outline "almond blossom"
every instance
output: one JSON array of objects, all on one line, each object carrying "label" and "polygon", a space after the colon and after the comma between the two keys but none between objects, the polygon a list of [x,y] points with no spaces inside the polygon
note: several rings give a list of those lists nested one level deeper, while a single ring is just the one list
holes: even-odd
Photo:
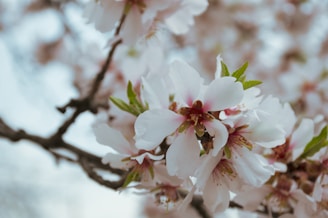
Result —
[{"label": "almond blossom", "polygon": [[142,38],[149,38],[157,32],[158,26],[164,26],[175,34],[185,34],[188,30],[190,26],[194,24],[193,17],[204,12],[208,4],[207,0],[102,0],[98,1],[92,0],[87,4],[85,11],[85,15],[89,20],[91,22],[95,23],[95,28],[104,33],[111,31],[115,28],[116,22],[119,21],[122,13],[126,13],[126,18],[123,25],[122,36],[124,42],[128,44],[133,44]]},{"label": "almond blossom", "polygon": [[192,175],[198,163],[201,149],[197,137],[203,137],[208,134],[213,140],[213,147],[202,147],[207,153],[212,152],[212,156],[216,156],[227,141],[228,133],[227,129],[223,123],[217,119],[212,113],[221,111],[237,105],[243,99],[243,88],[241,83],[235,81],[234,77],[224,77],[215,79],[210,84],[205,85],[202,78],[199,75],[197,71],[184,62],[179,61],[175,61],[171,66],[170,74],[174,85],[176,95],[174,97],[176,101],[173,101],[169,108],[161,108],[151,109],[141,114],[137,119],[135,124],[136,140],[136,147],[140,149],[149,150],[154,150],[167,137],[175,133],[175,137],[166,154],[166,162],[168,171],[170,175],[177,175],[185,178]]},{"label": "almond blossom", "polygon": [[134,172],[137,178],[135,179],[141,179],[141,182],[146,183],[151,183],[153,175],[153,162],[163,159],[163,155],[156,155],[150,152],[140,151],[132,144],[118,131],[110,127],[104,123],[99,123],[94,125],[94,134],[95,132],[97,142],[104,145],[108,145],[118,153],[110,152],[105,155],[102,160],[103,164],[110,164],[111,167],[128,170],[132,169],[131,173]]}]

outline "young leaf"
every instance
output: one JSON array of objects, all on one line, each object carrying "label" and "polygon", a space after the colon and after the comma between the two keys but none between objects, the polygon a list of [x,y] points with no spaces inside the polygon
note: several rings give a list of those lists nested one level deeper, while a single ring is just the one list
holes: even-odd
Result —
[{"label": "young leaf", "polygon": [[110,99],[116,106],[122,110],[135,115],[137,116],[139,113],[133,108],[122,100],[118,98],[111,96]]},{"label": "young leaf", "polygon": [[221,66],[222,72],[221,73],[222,77],[229,76],[230,76],[230,73],[226,64],[222,61],[221,62]]},{"label": "young leaf", "polygon": [[301,158],[304,158],[312,156],[316,153],[322,148],[328,145],[327,136],[327,130],[328,126],[327,126],[323,128],[318,136],[314,137],[306,146],[304,150],[302,156],[301,154]]},{"label": "young leaf", "polygon": [[248,89],[255,86],[262,84],[262,82],[257,80],[249,80],[244,82],[243,81],[243,86],[244,90]]},{"label": "young leaf", "polygon": [[245,72],[248,66],[248,62],[245,62],[241,67],[234,72],[232,74],[233,78],[234,77],[239,81],[240,81],[239,79]]},{"label": "young leaf", "polygon": [[131,171],[127,176],[122,187],[122,188],[126,188],[131,182],[136,181],[139,179],[139,173],[135,171]]},{"label": "young leaf", "polygon": [[142,104],[138,98],[138,97],[134,89],[132,84],[130,80],[128,83],[127,90],[127,96],[129,100],[130,106],[132,106],[138,113],[139,114],[143,112],[148,108],[146,107]]}]

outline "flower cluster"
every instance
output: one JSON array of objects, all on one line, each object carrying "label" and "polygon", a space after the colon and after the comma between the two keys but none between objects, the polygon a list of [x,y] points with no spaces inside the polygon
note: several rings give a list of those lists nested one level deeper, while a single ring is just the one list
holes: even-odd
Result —
[{"label": "flower cluster", "polygon": [[[194,196],[201,196],[208,211],[214,214],[225,211],[232,201],[247,210],[267,211],[275,215],[285,217],[326,217],[328,206],[327,188],[328,180],[326,167],[328,162],[327,151],[327,128],[323,119],[319,116],[314,119],[298,117],[290,104],[270,95],[264,95],[257,86],[262,82],[255,80],[247,80],[245,74],[248,64],[246,63],[232,73],[218,55],[216,59],[216,70],[210,74],[200,72],[186,62],[170,57],[173,61],[167,63],[165,49],[135,43],[150,36],[160,26],[165,26],[174,34],[184,34],[193,23],[193,16],[202,13],[207,7],[207,1],[186,1],[180,0],[160,1],[119,1],[101,0],[88,4],[87,11],[88,18],[95,23],[96,28],[104,32],[111,31],[120,17],[118,11],[122,13],[125,20],[122,31],[119,35],[124,43],[114,58],[115,62],[109,71],[119,74],[123,86],[127,85],[126,96],[122,96],[121,87],[113,91],[110,99],[112,106],[109,112],[111,118],[94,123],[94,131],[98,142],[111,147],[113,151],[104,156],[103,163],[127,172],[122,188],[133,187],[153,194],[156,203],[163,205],[168,209],[184,210]],[[307,91],[325,93],[325,86],[312,86],[314,82],[303,88]],[[291,86],[284,86],[291,90],[303,85],[295,81]],[[281,76],[280,82],[287,84],[288,76]]]},{"label": "flower cluster", "polygon": [[[168,75],[160,76],[151,74],[142,78],[139,95],[135,92],[130,82],[128,89],[129,104],[119,99],[112,97],[112,101],[120,108],[137,116],[134,125],[135,134],[133,138],[127,139],[118,131],[106,124],[101,123],[95,125],[95,133],[99,143],[111,146],[118,153],[109,153],[104,157],[103,162],[122,169],[128,170],[129,174],[126,179],[125,187],[135,182],[134,187],[151,190],[161,190],[156,194],[158,202],[173,203],[182,200],[181,194],[182,190],[187,191],[190,196],[196,193],[201,193],[205,204],[211,212],[223,211],[229,206],[230,198],[230,192],[237,193],[242,193],[255,187],[261,187],[278,170],[282,169],[277,160],[262,155],[261,151],[267,149],[275,149],[280,145],[284,144],[292,129],[284,124],[295,122],[293,111],[288,104],[282,104],[278,99],[271,96],[261,96],[258,88],[254,87],[258,81],[246,81],[244,75],[246,64],[231,74],[218,56],[218,66],[215,79],[207,84],[193,67],[181,61],[174,61],[170,66]],[[190,200],[189,196],[178,204],[183,205]],[[285,120],[287,116],[292,120]]]},{"label": "flower cluster", "polygon": [[122,12],[126,19],[121,36],[126,44],[133,44],[139,40],[149,38],[156,33],[161,25],[175,34],[185,34],[193,23],[193,16],[198,15],[205,11],[208,4],[207,0],[154,0],[156,1],[148,0],[98,0],[100,1],[91,0],[88,4],[85,10],[85,15],[89,20],[91,22],[95,23],[95,27],[102,32],[109,32],[113,30],[116,24],[120,19]]}]

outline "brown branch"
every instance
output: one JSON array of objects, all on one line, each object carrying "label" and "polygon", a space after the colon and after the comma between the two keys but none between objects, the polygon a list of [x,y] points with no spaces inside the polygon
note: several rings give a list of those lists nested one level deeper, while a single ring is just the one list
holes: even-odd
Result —
[{"label": "brown branch", "polygon": [[[88,173],[89,177],[93,179],[100,184],[104,185],[105,183],[108,188],[117,189],[117,185],[119,185],[119,182],[114,182],[103,180],[101,180],[94,175],[92,175],[90,170],[86,171],[86,166],[92,166],[92,169],[101,169],[117,175],[122,177],[122,180],[127,172],[104,165],[101,161],[101,158],[95,155],[85,151],[62,140],[57,138],[45,138],[34,135],[27,133],[23,130],[15,130],[0,118],[0,136],[14,142],[17,142],[21,140],[27,140],[35,143],[52,154],[57,160],[65,160],[79,165]],[[76,155],[77,159],[75,159],[62,155],[55,151],[60,148],[64,149]]]},{"label": "brown branch", "polygon": [[212,218],[212,217],[208,212],[206,209],[201,196],[194,196],[190,204],[202,218]]},{"label": "brown branch", "polygon": [[99,184],[112,189],[116,190],[122,187],[124,183],[126,175],[126,174],[123,175],[120,180],[116,181],[112,181],[106,180],[96,172],[95,173],[94,167],[90,164],[88,160],[82,157],[79,161],[81,164],[82,169],[86,172],[89,177],[90,178],[95,181]]}]

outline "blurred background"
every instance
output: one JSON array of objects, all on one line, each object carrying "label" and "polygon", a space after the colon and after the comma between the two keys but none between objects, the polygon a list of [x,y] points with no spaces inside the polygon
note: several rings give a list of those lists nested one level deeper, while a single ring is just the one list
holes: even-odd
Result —
[{"label": "blurred background", "polygon": [[[210,6],[204,14],[196,18],[195,25],[188,34],[181,36],[172,36],[165,32],[165,43],[162,48],[166,62],[176,56],[188,61],[202,72],[205,78],[213,78],[216,66],[216,56],[220,53],[224,61],[231,69],[235,69],[245,62],[249,61],[248,78],[262,80],[261,91],[266,94],[271,94],[291,103],[298,115],[328,121],[328,0],[251,0],[245,1],[209,0]],[[84,95],[88,89],[90,81],[102,66],[108,50],[108,35],[98,32],[83,14],[84,5],[88,0],[0,0],[0,117],[16,129],[21,128],[31,133],[47,137],[73,112],[69,110],[65,115],[57,111],[56,107],[65,105],[71,99]],[[37,217],[57,218],[76,217],[82,218],[87,217],[101,218],[106,217],[155,217],[150,206],[145,210],[142,205],[145,201],[142,196],[135,195],[128,192],[117,193],[90,180],[80,167],[61,161],[57,163],[48,153],[29,142],[12,143],[5,139],[0,139],[0,218]],[[97,117],[89,112],[82,114],[65,135],[65,140],[102,157],[109,149],[97,143],[91,129],[91,125]],[[125,70],[114,64],[108,71],[105,82],[97,97],[108,107],[108,97],[117,87],[119,74]],[[119,51],[115,58],[118,62],[126,57],[133,58]],[[124,81],[120,87],[125,87]]]}]

